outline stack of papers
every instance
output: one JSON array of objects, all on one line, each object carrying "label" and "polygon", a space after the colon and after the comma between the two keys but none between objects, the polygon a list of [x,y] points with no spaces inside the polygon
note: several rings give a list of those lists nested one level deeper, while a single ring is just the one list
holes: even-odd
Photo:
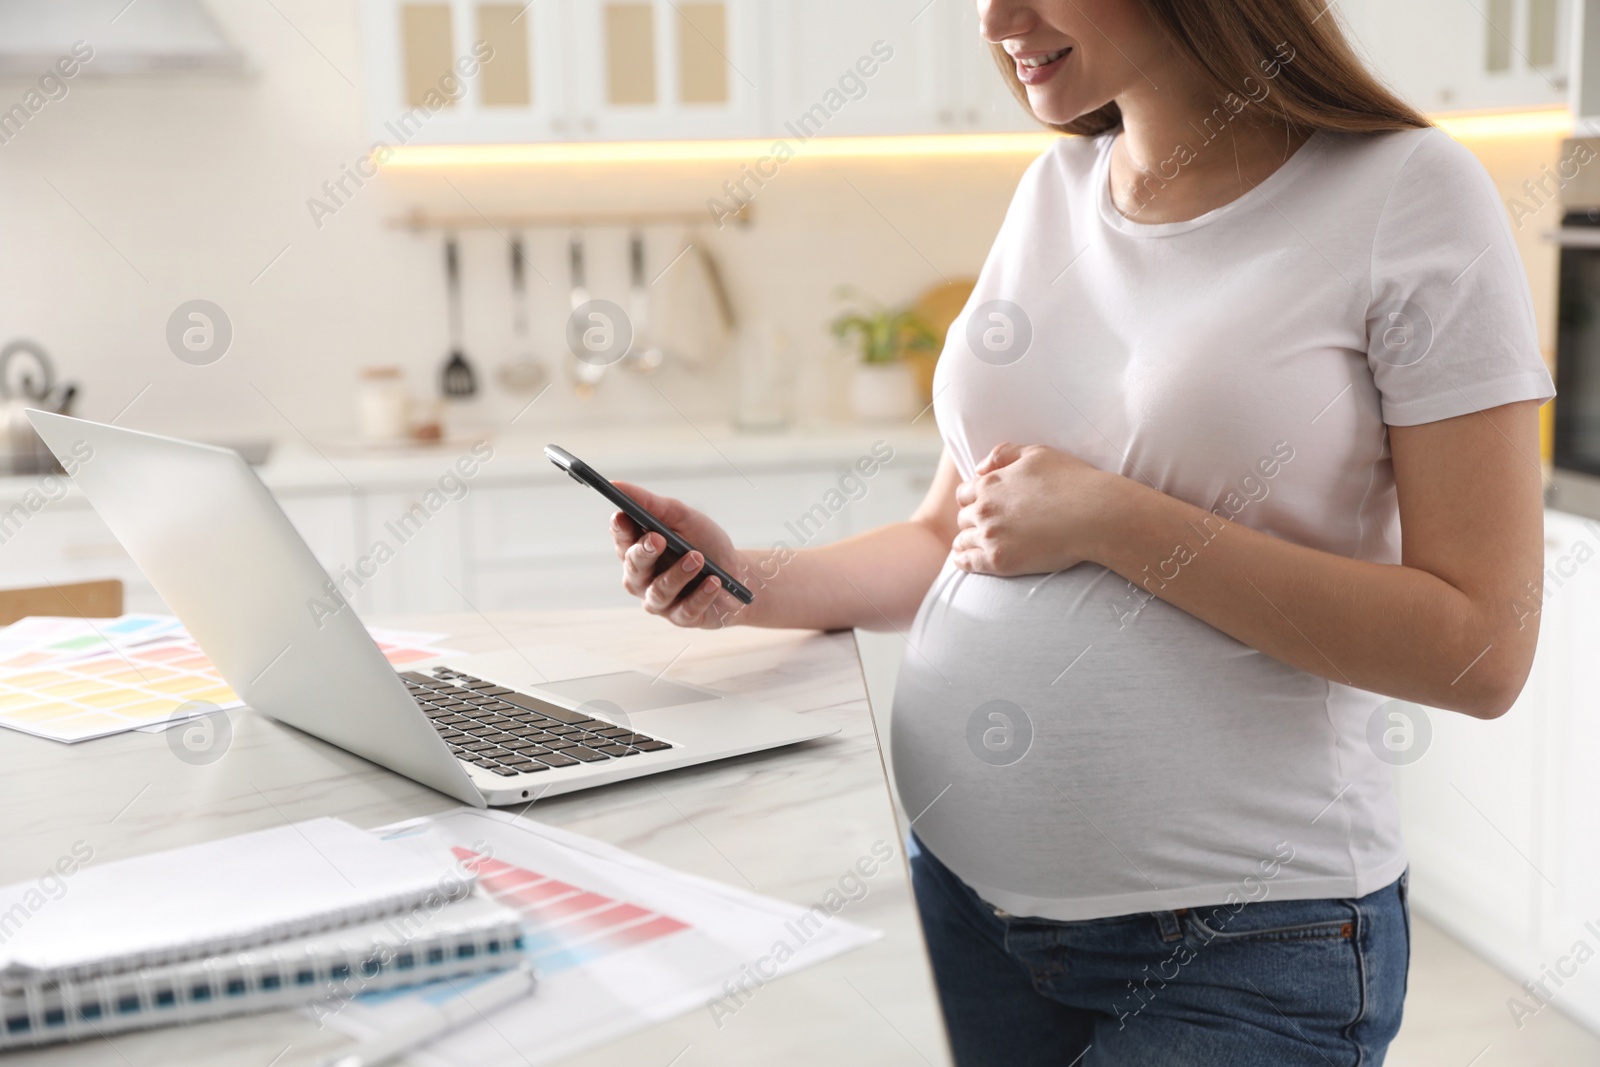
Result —
[{"label": "stack of papers", "polygon": [[[495,1012],[491,1020],[472,1024],[409,1054],[407,1062],[432,1067],[530,1067],[563,1059],[581,1050],[688,1011],[706,1011],[720,1024],[741,1010],[767,983],[871,942],[881,935],[837,916],[846,901],[835,893],[804,907],[678,872],[597,841],[495,810],[459,809],[377,830],[393,842],[421,838],[449,848],[478,879],[479,889],[522,915],[528,959],[540,979],[536,995]],[[359,1037],[370,1037],[418,1016],[421,1005],[449,1003],[474,987],[476,980],[431,983],[405,990],[362,995],[325,1020]]]},{"label": "stack of papers", "polygon": [[[176,618],[159,615],[125,615],[115,619],[31,617],[0,630],[0,726],[68,743],[136,729],[166,726],[187,717],[240,706],[241,702]],[[369,631],[390,663],[398,667],[453,653],[437,644],[444,634],[374,629]]]}]

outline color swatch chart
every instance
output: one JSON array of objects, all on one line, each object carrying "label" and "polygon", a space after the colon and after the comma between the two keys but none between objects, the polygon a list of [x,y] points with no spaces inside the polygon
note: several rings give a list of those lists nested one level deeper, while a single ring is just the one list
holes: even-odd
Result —
[{"label": "color swatch chart", "polygon": [[163,638],[183,635],[185,631],[181,623],[173,616],[130,614],[116,618],[92,621],[75,617],[28,617],[0,630],[0,668],[23,668],[76,659],[135,646]]},{"label": "color swatch chart", "polygon": [[451,848],[466,870],[477,873],[479,886],[501,903],[518,910],[527,919],[526,952],[539,974],[548,976],[591,961],[690,928],[688,924],[670,916],[612,898],[527,869],[482,856],[459,846]]},{"label": "color swatch chart", "polygon": [[223,708],[239,706],[238,699],[191,640],[180,639],[31,668],[0,670],[0,725],[60,740],[75,741],[124,731],[167,719],[186,703],[201,702]]},{"label": "color swatch chart", "polygon": [[[241,706],[239,699],[178,621],[166,616],[124,616],[115,620],[27,619],[0,631],[0,726],[70,743],[170,721],[183,708],[185,715]],[[443,635],[378,630],[372,633],[387,659],[398,667],[448,653],[431,644]]]}]

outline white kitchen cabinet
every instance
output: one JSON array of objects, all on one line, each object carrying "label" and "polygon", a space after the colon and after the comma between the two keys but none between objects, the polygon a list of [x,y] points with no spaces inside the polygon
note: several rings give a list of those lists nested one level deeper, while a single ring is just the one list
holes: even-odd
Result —
[{"label": "white kitchen cabinet", "polygon": [[[470,579],[481,609],[555,609],[605,606],[632,602],[620,589],[620,578],[607,527],[613,509],[599,495],[564,481],[554,484],[485,487],[472,493],[467,527]],[[676,474],[621,468],[608,472],[621,480],[642,482],[655,492],[678,499],[713,516],[739,546],[767,549],[780,540],[794,547],[801,543],[790,528],[801,522],[814,544],[834,540],[851,532],[848,510],[812,512],[837,485],[845,467],[827,463],[804,469],[769,470],[746,464],[745,474]]]},{"label": "white kitchen cabinet", "polygon": [[129,610],[159,610],[160,602],[130,557],[80,493],[75,490],[64,497],[47,503],[37,511],[12,510],[12,499],[5,500],[0,520],[0,588],[15,588],[112,578],[122,579],[125,589],[125,601]]},{"label": "white kitchen cabinet", "polygon": [[990,45],[981,37],[976,5],[969,0],[933,0],[935,5],[948,4],[954,8],[954,17],[941,20],[945,69],[950,72],[936,118],[941,130],[951,132],[1032,132],[1044,129],[1013,93],[997,64]]},{"label": "white kitchen cabinet", "polygon": [[567,81],[572,102],[570,132],[573,139],[604,141],[754,137],[761,129],[760,57],[762,5],[752,0],[567,0],[561,10],[566,23]]},{"label": "white kitchen cabinet", "polygon": [[[508,454],[491,481],[472,481],[458,500],[440,496],[435,459],[351,472],[356,484],[327,482],[318,463],[311,478],[271,465],[263,471],[286,514],[324,568],[363,615],[527,609],[557,610],[626,604],[606,526],[613,509],[598,495],[553,474],[541,458]],[[884,447],[865,435],[791,454],[779,439],[727,440],[720,446],[732,464],[699,454],[691,461],[661,458],[644,451],[603,459],[607,473],[677,498],[716,517],[738,545],[767,550],[780,541],[791,548],[837,540],[878,524],[904,520],[921,500],[932,474],[938,444],[923,432],[897,431],[893,458],[867,479],[853,473],[859,460]],[[103,522],[75,489],[24,518],[5,519],[6,509],[36,484],[31,480],[6,478],[0,486],[0,588],[115,577],[125,581],[129,611],[167,610]]]},{"label": "white kitchen cabinet", "polygon": [[[1593,770],[1594,753],[1600,752],[1600,663],[1595,654],[1600,647],[1600,524],[1553,511],[1546,526],[1549,557],[1546,576],[1549,583],[1540,651],[1551,655],[1545,667],[1548,723],[1535,780],[1549,846],[1544,872],[1552,884],[1536,882],[1541,963],[1568,953],[1577,937],[1593,938],[1585,924],[1600,923],[1600,778]],[[1589,975],[1585,985],[1571,987],[1575,1010],[1593,1026],[1600,1027],[1600,975]]]},{"label": "white kitchen cabinet", "polygon": [[877,526],[908,520],[927,494],[934,472],[934,464],[918,458],[898,454],[887,463],[883,464],[872,478],[864,480],[866,491],[859,501],[852,502],[844,514],[849,534],[859,533]]},{"label": "white kitchen cabinet", "polygon": [[[75,491],[18,521],[17,516],[0,523],[0,589],[114,578],[124,581],[126,610],[136,612],[166,612],[166,606],[112,532],[79,492]],[[331,569],[353,559],[357,544],[357,499],[345,493],[290,494],[279,496],[286,514],[324,567]]]},{"label": "white kitchen cabinet", "polygon": [[[419,2],[414,0],[363,0],[364,113],[371,140],[390,146],[409,144],[529,142],[565,139],[570,128],[570,94],[563,79],[561,6],[554,4]],[[492,54],[476,46],[487,42]],[[462,69],[474,72],[461,78]]]},{"label": "white kitchen cabinet", "polygon": [[[747,137],[760,132],[760,4],[754,0],[559,0],[538,4],[445,0],[365,0],[363,15],[367,122],[372,137],[385,143],[483,143]],[[450,67],[461,61],[474,70],[445,107],[425,107],[431,89],[435,105],[449,94],[439,91]]]},{"label": "white kitchen cabinet", "polygon": [[1560,106],[1567,102],[1568,55],[1575,0],[1407,0],[1402,4],[1383,0],[1340,0],[1339,10],[1361,49],[1384,79],[1413,105],[1427,112],[1534,108]]},{"label": "white kitchen cabinet", "polygon": [[[1593,653],[1600,647],[1600,524],[1550,510],[1546,514],[1546,586],[1534,669],[1516,705],[1502,718],[1487,723],[1444,711],[1427,710],[1433,737],[1422,758],[1398,771],[1397,782],[1412,873],[1413,902],[1436,922],[1520,979],[1537,978],[1581,938],[1594,942],[1584,925],[1600,917],[1600,779],[1592,769],[1593,754],[1600,749],[1600,662]],[[1581,977],[1561,988],[1560,1007],[1594,1027],[1600,1026],[1600,976]]]},{"label": "white kitchen cabinet", "polygon": [[[780,137],[796,148],[814,136],[951,133],[1037,129],[1008,90],[978,34],[975,6],[967,0],[571,0],[551,0],[533,5],[475,0],[363,0],[364,101],[370,137],[385,144],[514,143]],[[463,59],[481,66],[443,106],[425,107],[446,100],[440,84],[452,64]],[[494,56],[479,64],[480,41],[492,45]]]},{"label": "white kitchen cabinet", "polygon": [[467,544],[475,564],[522,566],[547,558],[583,555],[604,548],[611,508],[600,495],[565,479],[556,484],[500,485],[476,488],[468,500]]},{"label": "white kitchen cabinet", "polygon": [[512,565],[490,562],[478,564],[469,576],[474,604],[484,612],[526,610],[532,609],[554,611],[636,606],[638,601],[622,589],[619,565],[613,553],[606,551],[547,558],[534,565]]},{"label": "white kitchen cabinet", "polygon": [[[355,573],[362,579],[352,600],[362,615],[425,612],[470,612],[482,609],[473,602],[468,579],[468,561],[464,531],[470,495],[457,501],[444,498],[432,484],[419,485],[414,491],[375,491],[362,493],[362,528],[360,555],[350,560],[344,569],[334,568],[335,576]],[[359,584],[349,578],[350,588]]]},{"label": "white kitchen cabinet", "polygon": [[[764,471],[746,468],[745,474],[656,477],[648,483],[655,489],[713,516],[739,546],[767,549],[780,540],[793,545],[795,537],[789,532],[801,518],[822,502],[831,489],[835,488],[842,469],[830,465],[798,471]],[[831,522],[817,526],[819,541],[832,541],[842,535],[843,523]]]},{"label": "white kitchen cabinet", "polygon": [[324,568],[330,569],[353,560],[361,549],[359,519],[360,499],[347,492],[326,493],[279,493],[276,498],[285,513]]},{"label": "white kitchen cabinet", "polygon": [[952,0],[872,0],[770,0],[771,134],[795,144],[816,135],[848,135],[938,132],[940,111],[950,108],[947,96],[949,73],[943,46],[947,17],[956,7]]}]

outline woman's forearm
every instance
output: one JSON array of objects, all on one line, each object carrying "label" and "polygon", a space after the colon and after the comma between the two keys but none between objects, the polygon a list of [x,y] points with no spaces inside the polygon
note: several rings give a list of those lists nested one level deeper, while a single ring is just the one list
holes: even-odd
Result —
[{"label": "woman's forearm", "polygon": [[830,630],[858,627],[881,630],[905,628],[909,624],[949,553],[949,544],[928,525],[916,520],[883,526],[831,544],[805,549],[740,550],[747,569],[745,581],[757,595],[753,604],[739,618],[747,625]]},{"label": "woman's forearm", "polygon": [[[1136,483],[1122,480],[1117,535],[1096,552],[1098,562],[1127,579],[1138,597],[1156,596],[1278,660],[1317,675],[1387,695],[1483,717],[1502,714],[1521,688],[1537,635],[1538,603],[1519,614],[1497,598],[1471,594],[1422,568],[1359,561],[1285,541]],[[1540,577],[1536,565],[1527,578]]]}]

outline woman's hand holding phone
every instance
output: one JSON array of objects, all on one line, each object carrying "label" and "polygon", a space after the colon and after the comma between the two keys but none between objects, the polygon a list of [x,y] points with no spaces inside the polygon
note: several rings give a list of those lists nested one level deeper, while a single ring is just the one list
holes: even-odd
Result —
[{"label": "woman's hand holding phone", "polygon": [[[701,550],[675,559],[666,554],[666,539],[659,534],[645,531],[620,510],[612,516],[611,529],[618,558],[623,563],[623,587],[641,600],[646,610],[682,627],[720,628],[733,622],[735,617],[752,610],[723,589],[721,581],[712,575],[685,594],[704,564]],[[726,532],[710,518],[674,499],[658,495],[636,485],[619,481],[612,483],[685,540],[701,548],[709,560],[748,585],[746,563]]]}]

